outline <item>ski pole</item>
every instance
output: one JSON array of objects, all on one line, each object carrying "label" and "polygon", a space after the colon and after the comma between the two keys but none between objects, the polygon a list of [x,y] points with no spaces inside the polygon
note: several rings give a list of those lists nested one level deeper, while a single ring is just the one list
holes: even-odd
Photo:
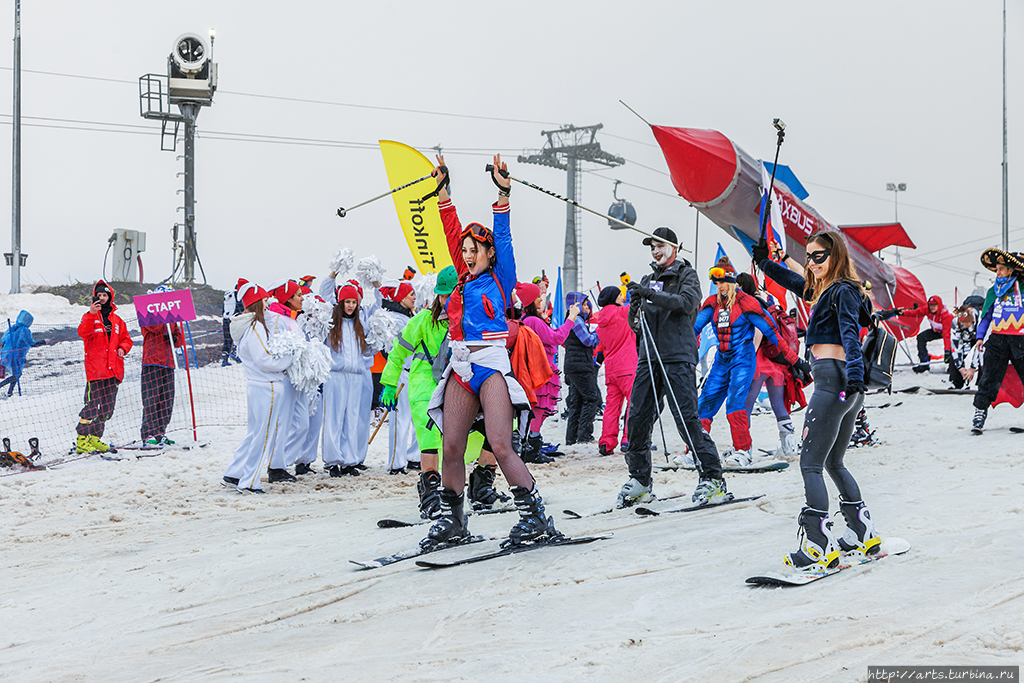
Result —
[{"label": "ski pole", "polygon": [[361,207],[405,189],[425,180],[429,179],[433,177],[432,173],[390,190],[375,197],[360,203],[348,209],[338,207],[337,214],[341,219],[347,216],[348,211]]},{"label": "ski pole", "polygon": [[[655,401],[658,403],[657,408],[657,418],[663,441],[663,445],[666,463],[669,462],[667,445],[661,413],[662,413],[662,407],[659,401]],[[655,387],[655,377],[653,367],[651,360],[651,351],[648,345],[648,341],[645,335],[643,339],[648,369],[652,385],[652,391]],[[640,316],[644,315],[642,306],[641,305]]]},{"label": "ski pole", "polygon": [[766,200],[765,212],[761,222],[760,234],[762,238],[766,238],[766,228],[771,206],[775,175],[778,163],[779,153],[784,140],[786,124],[780,119],[775,117],[773,124],[777,131],[778,138],[777,145],[770,183]]},{"label": "ski pole", "polygon": [[[621,220],[599,212],[584,206],[573,200],[565,197],[527,181],[511,176],[507,171],[499,170],[500,174],[507,179],[514,181],[560,200],[572,206],[617,224],[623,228],[630,229],[643,235],[671,245],[687,253],[691,253],[690,251],[679,244],[669,242],[648,232],[642,230]],[[489,173],[493,173],[493,164],[487,164],[485,170]]]}]

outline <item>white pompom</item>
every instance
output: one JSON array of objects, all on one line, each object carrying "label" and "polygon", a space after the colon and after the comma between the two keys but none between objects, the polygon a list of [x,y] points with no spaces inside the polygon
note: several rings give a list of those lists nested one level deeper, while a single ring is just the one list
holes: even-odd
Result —
[{"label": "white pompom", "polygon": [[429,307],[433,302],[435,297],[434,288],[436,286],[437,274],[430,274],[422,277],[413,285],[416,295],[416,308],[421,309]]},{"label": "white pompom", "polygon": [[364,290],[369,290],[374,287],[374,283],[382,281],[384,276],[385,270],[380,261],[374,255],[361,259],[356,267],[355,278]]},{"label": "white pompom", "polygon": [[302,328],[310,338],[323,343],[333,326],[333,306],[320,300],[315,294],[311,293],[303,296],[303,314],[300,318]]},{"label": "white pompom", "polygon": [[336,279],[340,281],[345,279],[345,277],[353,267],[354,261],[354,254],[352,250],[347,248],[343,248],[335,252],[331,259],[329,266],[330,272],[336,273]]},{"label": "white pompom", "polygon": [[365,336],[366,341],[369,347],[376,352],[381,350],[390,351],[402,328],[401,324],[393,314],[382,308],[374,312],[367,321]]},{"label": "white pompom", "polygon": [[284,372],[294,388],[306,397],[307,401],[312,403],[322,383],[328,379],[332,362],[329,350],[323,343],[312,340],[307,340],[299,330],[287,330],[276,334],[270,339],[268,350],[276,357],[290,355],[293,361]]}]

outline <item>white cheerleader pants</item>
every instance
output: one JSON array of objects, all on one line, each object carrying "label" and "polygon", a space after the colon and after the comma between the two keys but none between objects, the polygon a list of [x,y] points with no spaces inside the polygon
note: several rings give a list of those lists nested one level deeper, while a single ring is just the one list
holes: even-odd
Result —
[{"label": "white cheerleader pants", "polygon": [[286,382],[260,382],[248,381],[247,386],[247,433],[237,448],[233,458],[225,471],[224,476],[239,479],[238,489],[262,489],[261,472],[268,466],[284,467],[283,449],[279,447],[278,431]]},{"label": "white cheerleader pants", "polygon": [[348,466],[360,464],[365,460],[368,448],[372,399],[372,375],[368,369],[363,373],[332,372],[324,386],[324,411],[322,437],[322,452],[325,468],[337,465]]}]

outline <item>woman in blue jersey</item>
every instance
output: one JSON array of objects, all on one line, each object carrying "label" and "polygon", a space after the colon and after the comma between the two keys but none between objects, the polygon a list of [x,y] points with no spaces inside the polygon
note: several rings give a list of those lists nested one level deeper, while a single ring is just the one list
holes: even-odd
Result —
[{"label": "woman in blue jersey", "polygon": [[421,544],[426,547],[457,542],[469,535],[467,520],[463,510],[466,477],[464,457],[468,434],[474,428],[484,432],[515,498],[520,518],[509,534],[509,542],[517,544],[556,534],[552,520],[546,514],[532,475],[512,447],[512,425],[518,411],[520,431],[528,425],[529,399],[513,375],[505,344],[509,331],[504,312],[512,306],[512,291],[516,284],[516,267],[509,222],[510,180],[500,173],[508,169],[497,154],[494,158],[492,180],[498,188],[498,199],[493,205],[493,230],[475,222],[463,227],[447,192],[448,170],[441,155],[433,173],[438,184],[439,208],[452,261],[458,272],[458,284],[447,300],[451,361],[429,403],[428,414],[443,432],[441,515]]}]

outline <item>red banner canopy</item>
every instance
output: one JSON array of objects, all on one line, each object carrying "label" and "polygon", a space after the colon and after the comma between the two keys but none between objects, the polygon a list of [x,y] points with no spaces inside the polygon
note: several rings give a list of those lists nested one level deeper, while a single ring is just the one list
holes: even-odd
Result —
[{"label": "red banner canopy", "polygon": [[871,253],[877,252],[884,248],[891,246],[900,246],[913,249],[917,247],[909,237],[900,223],[886,224],[855,225],[839,226],[841,230],[855,240]]}]

